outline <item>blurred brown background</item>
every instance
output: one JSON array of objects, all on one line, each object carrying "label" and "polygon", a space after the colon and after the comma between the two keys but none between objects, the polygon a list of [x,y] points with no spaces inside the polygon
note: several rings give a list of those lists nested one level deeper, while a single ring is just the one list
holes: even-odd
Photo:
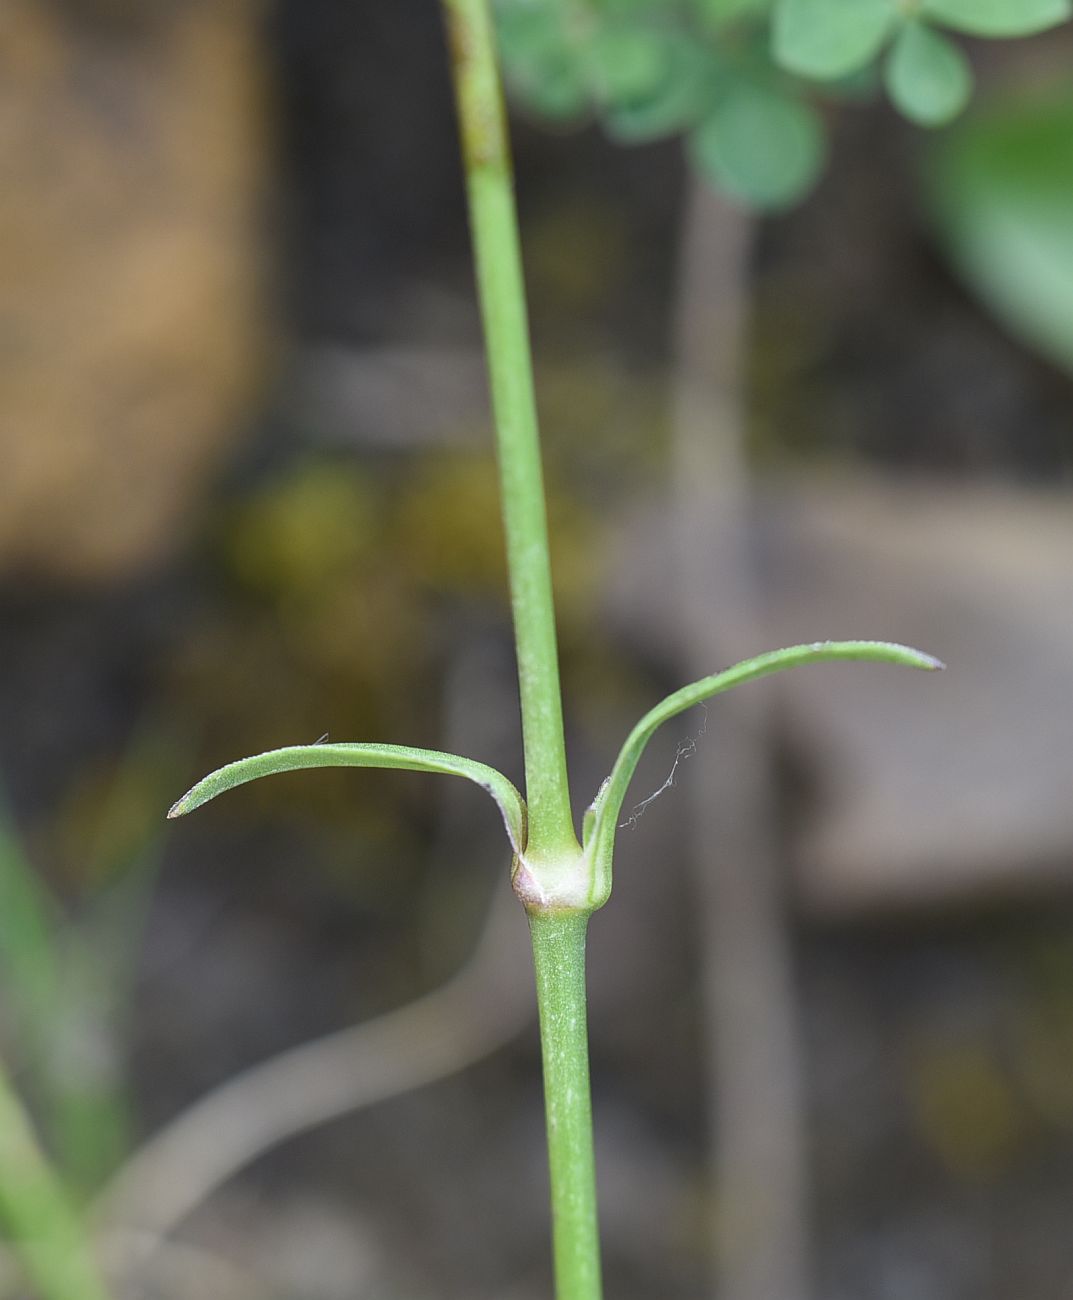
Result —
[{"label": "blurred brown background", "polygon": [[[637,798],[658,787],[690,738],[698,748],[619,845],[615,896],[591,931],[593,1079],[609,1296],[626,1300],[722,1294],[729,1300],[1060,1300],[1073,1293],[1073,803],[1068,796],[1073,744],[1073,381],[997,325],[948,267],[924,211],[917,171],[929,144],[882,107],[850,106],[833,123],[833,162],[816,195],[790,215],[760,222],[696,191],[675,144],[617,149],[593,128],[555,135],[516,121],[519,190],[551,497],[572,775],[582,807],[638,714],[686,678],[771,645],[829,637],[896,637],[947,659],[944,677],[920,680],[882,668],[827,667],[751,689],[756,704],[711,708],[652,746]],[[143,1141],[209,1090],[277,1052],[401,1008],[448,979],[474,949],[490,899],[508,894],[501,830],[477,793],[406,774],[324,771],[254,785],[172,827],[162,813],[194,778],[230,757],[329,735],[459,749],[520,777],[512,656],[481,354],[437,5],[231,0],[8,0],[0,16],[0,726],[4,803],[0,1026],[5,1055],[70,1177],[91,1200]],[[550,1293],[540,1081],[523,920],[508,909],[487,942],[475,982],[355,1048],[355,1110],[270,1151],[177,1209],[172,1165],[125,1202],[142,1295],[534,1300]],[[1001,97],[1068,68],[1073,43],[1068,31],[974,54],[986,91]],[[347,1085],[314,1072],[280,1095],[290,1128],[347,1105]],[[210,1167],[255,1106],[242,1097],[199,1130]],[[743,813],[695,833],[710,801]]]}]

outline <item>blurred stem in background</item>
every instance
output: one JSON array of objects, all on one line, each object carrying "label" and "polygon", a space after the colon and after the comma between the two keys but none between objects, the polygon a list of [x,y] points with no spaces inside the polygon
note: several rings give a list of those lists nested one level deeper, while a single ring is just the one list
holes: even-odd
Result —
[{"label": "blurred stem in background", "polygon": [[[810,1284],[801,1070],[789,933],[780,881],[766,694],[730,692],[695,756],[691,827],[705,1008],[708,1115],[713,1211],[713,1269],[719,1300],[806,1300]],[[734,662],[764,643],[749,538],[750,487],[746,457],[742,393],[750,250],[755,219],[739,205],[722,198],[701,178],[688,178],[679,255],[676,323],[673,458],[681,652],[687,676],[698,676],[711,661]]]},{"label": "blurred stem in background", "polygon": [[175,1116],[136,1150],[92,1207],[99,1231],[105,1235],[129,1229],[143,1236],[137,1266],[140,1270],[183,1220],[228,1180],[277,1145],[320,1125],[454,1074],[501,1047],[532,1019],[531,1002],[515,972],[517,904],[509,893],[494,899],[471,958],[444,984],[393,1011],[290,1049],[234,1075]]}]

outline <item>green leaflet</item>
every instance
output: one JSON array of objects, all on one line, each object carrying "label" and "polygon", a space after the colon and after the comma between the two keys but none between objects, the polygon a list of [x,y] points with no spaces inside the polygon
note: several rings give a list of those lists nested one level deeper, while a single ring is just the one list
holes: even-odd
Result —
[{"label": "green leaflet", "polygon": [[724,192],[757,208],[770,210],[786,207],[802,197],[812,187],[822,167],[825,147],[824,135],[818,116],[808,104],[779,90],[756,84],[744,83],[732,88],[693,133],[688,144],[691,160],[700,172]]},{"label": "green leaflet", "polygon": [[915,22],[907,24],[898,35],[885,68],[885,81],[891,100],[905,117],[921,126],[933,127],[945,124],[960,113],[970,98],[973,83],[972,70],[964,53],[948,39],[926,26]]},{"label": "green leaflet", "polygon": [[772,38],[775,61],[788,70],[801,75],[822,80],[843,77],[867,65],[877,55],[899,20],[899,10],[894,0],[780,0],[775,7]]},{"label": "green leaflet", "polygon": [[598,896],[606,898],[610,891],[613,850],[625,795],[648,741],[663,723],[714,696],[746,682],[804,664],[836,660],[881,662],[934,671],[944,666],[940,661],[917,650],[894,643],[874,641],[849,641],[845,642],[819,642],[768,652],[742,662],[724,671],[686,686],[666,698],[641,718],[628,737],[611,771],[585,818],[583,847],[591,855]]},{"label": "green leaflet", "polygon": [[919,14],[965,33],[985,37],[1010,37],[1027,35],[1047,29],[1068,19],[1073,11],[1070,0],[922,0]]},{"label": "green leaflet", "polygon": [[169,819],[183,816],[230,789],[265,776],[307,768],[342,767],[350,766],[419,771],[460,776],[478,785],[491,795],[500,809],[514,853],[520,856],[527,843],[527,812],[524,800],[512,783],[498,771],[482,763],[455,754],[387,744],[345,743],[326,743],[281,748],[230,763],[204,777],[173,805],[168,814]]}]

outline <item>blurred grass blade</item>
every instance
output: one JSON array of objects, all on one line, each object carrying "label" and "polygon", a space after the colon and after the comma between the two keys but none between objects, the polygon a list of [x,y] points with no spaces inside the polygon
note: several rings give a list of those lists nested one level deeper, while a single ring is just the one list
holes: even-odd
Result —
[{"label": "blurred grass blade", "polygon": [[25,854],[5,804],[0,800],[0,972],[21,1026],[31,1032],[49,1023],[57,1003],[61,981],[55,922],[57,909],[55,901]]},{"label": "blurred grass blade", "polygon": [[592,853],[597,874],[609,890],[613,847],[625,795],[647,743],[662,724],[714,696],[746,682],[804,664],[836,660],[881,662],[928,670],[941,669],[944,665],[932,656],[899,644],[875,641],[848,641],[811,643],[765,653],[686,686],[666,698],[641,718],[630,734],[590,811],[586,849]]},{"label": "blurred grass blade", "polygon": [[62,999],[53,1019],[50,1048],[38,1071],[43,1077],[38,1087],[48,1109],[38,1109],[42,1130],[68,1187],[79,1196],[95,1191],[128,1153],[133,1129],[131,1100],[125,1060],[134,987],[152,894],[156,884],[166,833],[158,815],[167,790],[174,789],[189,761],[188,747],[151,716],[144,721],[111,768],[100,771],[76,804],[71,845],[84,844],[84,874],[89,885],[76,921],[59,936],[64,981]]},{"label": "blurred grass blade", "polygon": [[0,1068],[0,1218],[11,1246],[41,1300],[107,1300],[107,1293],[97,1271],[88,1240],[62,1186],[41,1151],[23,1107]]},{"label": "blurred grass blade", "polygon": [[207,775],[174,804],[168,814],[169,819],[183,816],[219,795],[237,786],[265,776],[307,768],[354,767],[409,770],[460,776],[480,786],[494,799],[500,810],[515,854],[522,854],[527,840],[527,812],[525,803],[515,786],[498,771],[482,763],[455,754],[388,744],[351,743],[326,743],[280,748],[231,763]]}]

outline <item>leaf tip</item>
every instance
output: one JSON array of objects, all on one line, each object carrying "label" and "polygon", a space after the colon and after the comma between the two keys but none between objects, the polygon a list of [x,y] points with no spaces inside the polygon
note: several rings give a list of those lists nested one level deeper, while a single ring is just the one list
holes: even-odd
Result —
[{"label": "leaf tip", "polygon": [[[878,652],[876,657],[906,666],[926,671],[943,671],[946,667],[945,662],[933,655],[902,643],[887,641],[875,641],[859,643],[863,648],[872,648]],[[819,649],[824,648],[824,643],[818,643],[812,648]]]},{"label": "leaf tip", "polygon": [[174,820],[186,815],[198,807],[202,801],[195,800],[194,796],[196,788],[188,791],[171,806],[166,816],[167,820]]},{"label": "leaf tip", "polygon": [[912,647],[899,645],[894,648],[902,652],[902,661],[905,665],[929,672],[944,671],[947,666],[944,661],[931,654]]}]

